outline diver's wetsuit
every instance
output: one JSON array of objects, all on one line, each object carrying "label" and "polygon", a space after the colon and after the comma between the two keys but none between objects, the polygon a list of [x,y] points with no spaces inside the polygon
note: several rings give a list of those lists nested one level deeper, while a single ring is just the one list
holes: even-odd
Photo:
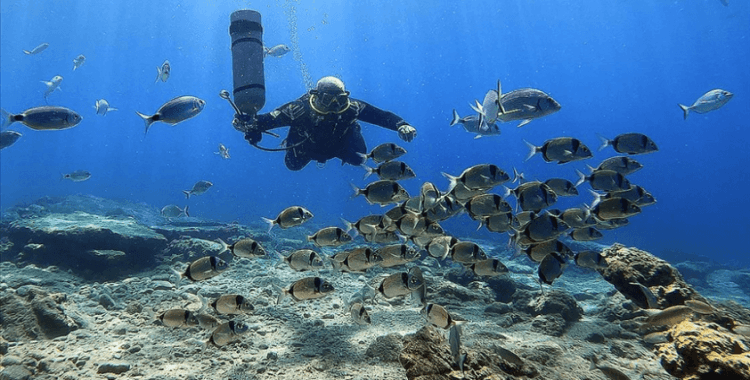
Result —
[{"label": "diver's wetsuit", "polygon": [[357,153],[367,153],[366,146],[358,120],[396,131],[400,126],[408,124],[403,119],[391,112],[379,109],[363,101],[350,98],[350,107],[340,114],[332,113],[323,115],[314,111],[310,105],[310,95],[306,94],[298,99],[282,106],[269,113],[257,115],[255,125],[258,132],[286,126],[290,126],[286,141],[286,146],[292,146],[304,140],[301,145],[288,150],[285,157],[285,164],[291,170],[302,170],[312,159],[322,163],[333,158],[340,158],[342,162],[357,166],[363,164],[365,160]]}]

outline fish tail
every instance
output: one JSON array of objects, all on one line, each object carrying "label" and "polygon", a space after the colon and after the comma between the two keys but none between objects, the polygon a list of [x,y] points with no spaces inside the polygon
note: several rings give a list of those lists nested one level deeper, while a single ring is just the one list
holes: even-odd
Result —
[{"label": "fish tail", "polygon": [[602,143],[598,150],[600,151],[604,149],[611,144],[611,141],[605,137],[601,135],[598,135]]},{"label": "fish tail", "polygon": [[447,178],[450,182],[448,189],[446,192],[446,194],[451,192],[450,191],[458,184],[458,178],[444,172],[441,172],[442,175]]},{"label": "fish tail", "polygon": [[144,134],[148,134],[147,133],[151,125],[154,121],[152,117],[147,115],[145,115],[137,111],[136,110],[137,115],[141,117],[144,121],[145,125],[145,130]]},{"label": "fish tail", "polygon": [[518,172],[516,168],[514,166],[513,171],[514,176],[512,182],[512,183],[516,183],[514,182],[518,181],[520,185],[525,178],[524,173],[522,172]]},{"label": "fish tail", "polygon": [[359,188],[355,185],[353,183],[349,183],[352,188],[354,192],[352,196],[351,197],[352,199],[355,198],[360,195],[364,194],[363,190]]},{"label": "fish tail", "polygon": [[31,52],[27,50],[23,50],[23,51],[26,55],[30,55],[32,54]]},{"label": "fish tail", "polygon": [[501,87],[501,83],[500,79],[498,79],[497,86],[497,98],[496,102],[498,106],[498,110],[499,115],[501,115],[505,114],[505,112],[504,107],[503,107],[501,98],[502,96]]},{"label": "fish tail", "polygon": [[530,159],[539,152],[540,152],[540,148],[532,144],[525,140],[523,140],[526,144],[529,149],[529,153],[526,158],[525,161],[527,161]]},{"label": "fish tail", "polygon": [[580,171],[576,169],[577,175],[578,173],[579,178],[575,185],[577,187],[584,182],[585,182],[586,178],[585,174]]},{"label": "fish tail", "polygon": [[368,178],[371,175],[377,170],[364,164],[360,165],[366,170],[366,173],[363,178],[364,179]]},{"label": "fish tail", "polygon": [[288,295],[288,291],[284,289],[283,289],[277,285],[273,285],[274,290],[279,293],[279,294],[277,298],[277,305],[281,303],[286,296]]},{"label": "fish tail", "polygon": [[187,204],[184,208],[183,212],[184,212],[187,217],[190,217],[188,209],[189,209],[189,207]]},{"label": "fish tail", "polygon": [[0,109],[0,113],[2,120],[2,125],[0,129],[4,129],[10,125],[14,122],[14,115],[8,112],[4,109]]},{"label": "fish tail", "polygon": [[597,205],[600,203],[601,203],[602,195],[590,189],[589,188],[590,193],[594,196],[594,200],[592,201],[591,205],[586,207],[586,209],[590,211],[592,209]]},{"label": "fish tail", "polygon": [[354,224],[350,222],[343,218],[339,218],[346,227],[345,232],[347,232],[347,234],[350,230],[354,229]]},{"label": "fish tail", "polygon": [[160,66],[159,68],[157,65],[157,76],[155,81],[154,84],[158,83],[158,82],[162,75],[162,71]]},{"label": "fish tail", "polygon": [[175,283],[175,287],[179,288],[179,285],[184,276],[184,274],[179,272],[173,268],[170,268],[173,273],[173,274],[177,276],[177,279]]},{"label": "fish tail", "polygon": [[453,108],[452,115],[452,119],[450,123],[450,125],[451,127],[459,123],[460,122],[460,118],[458,112],[454,109]]},{"label": "fish tail", "polygon": [[261,217],[262,221],[269,225],[267,233],[270,233],[272,229],[276,223],[275,220],[270,219],[263,217]]},{"label": "fish tail", "polygon": [[214,241],[221,245],[221,251],[216,254],[216,256],[217,256],[229,250],[229,246],[220,238],[218,238]]},{"label": "fish tail", "polygon": [[357,155],[361,157],[362,159],[363,164],[368,160],[369,156],[367,154],[359,152],[357,152]]},{"label": "fish tail", "polygon": [[114,111],[118,111],[118,110],[117,108],[113,108],[111,107],[107,109],[107,112]]},{"label": "fish tail", "polygon": [[191,192],[187,190],[184,190],[183,193],[185,194],[186,198],[187,199],[191,198],[190,197]]},{"label": "fish tail", "polygon": [[678,104],[678,105],[682,110],[684,114],[684,119],[686,120],[688,116],[689,111],[689,107],[681,104]]}]

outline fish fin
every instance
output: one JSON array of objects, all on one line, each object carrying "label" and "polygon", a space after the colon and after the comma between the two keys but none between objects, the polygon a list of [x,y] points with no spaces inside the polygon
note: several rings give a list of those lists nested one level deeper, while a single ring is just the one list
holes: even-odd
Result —
[{"label": "fish fin", "polygon": [[341,217],[340,219],[342,222],[346,227],[345,232],[347,232],[347,233],[351,230],[355,228],[354,223],[352,223]]},{"label": "fish fin", "polygon": [[526,158],[525,161],[527,161],[530,159],[540,151],[539,147],[536,146],[532,144],[525,140],[522,140],[525,142],[529,149],[529,153]]},{"label": "fish fin", "polygon": [[217,243],[222,247],[222,250],[216,254],[215,255],[217,256],[229,250],[229,246],[220,238],[218,238],[214,241]]},{"label": "fish fin", "polygon": [[531,119],[527,119],[523,120],[520,124],[519,122],[519,125],[517,125],[517,128],[520,128],[531,122]]},{"label": "fish fin", "polygon": [[363,163],[361,166],[366,170],[366,172],[363,178],[364,179],[368,178],[371,175],[377,170],[373,168],[371,168]]},{"label": "fish fin", "polygon": [[8,112],[4,109],[0,109],[0,116],[2,119],[2,124],[0,128],[0,129],[4,129],[10,125],[14,122],[12,114]]},{"label": "fish fin", "polygon": [[602,142],[602,144],[599,148],[598,150],[600,151],[604,149],[611,144],[611,141],[605,137],[601,135],[598,134],[598,136]]},{"label": "fish fin", "polygon": [[517,181],[518,181],[520,185],[524,179],[525,181],[525,177],[523,173],[522,172],[518,172],[516,168],[514,166],[513,168],[513,173],[514,177],[513,178],[512,183],[514,183]]},{"label": "fish fin", "polygon": [[175,287],[179,289],[179,285],[182,279],[185,277],[184,274],[179,272],[173,268],[170,268],[170,269],[173,273],[173,274],[177,276],[177,280],[175,283]]},{"label": "fish fin", "polygon": [[484,135],[479,134],[475,136],[474,139],[478,139],[482,137]]},{"label": "fish fin", "polygon": [[475,98],[475,104],[471,104],[470,102],[470,107],[476,112],[481,115],[484,115],[484,111],[482,106]]},{"label": "fish fin", "polygon": [[26,55],[30,55],[32,54],[31,52],[27,50],[23,50],[23,51]]},{"label": "fish fin", "polygon": [[447,178],[450,182],[448,189],[446,192],[446,194],[448,193],[456,186],[458,182],[458,178],[444,172],[441,172],[442,175]]},{"label": "fish fin", "polygon": [[589,188],[590,193],[594,196],[594,200],[592,202],[590,206],[587,206],[587,209],[593,209],[597,204],[601,203],[602,195],[590,189]]},{"label": "fish fin", "polygon": [[189,213],[188,209],[189,211],[189,207],[190,206],[186,205],[183,211],[187,217],[190,217]]},{"label": "fish fin", "polygon": [[498,106],[499,111],[497,112],[501,115],[506,113],[505,112],[501,99],[502,95],[501,88],[501,82],[498,78],[497,87],[497,98],[496,103]]},{"label": "fish fin", "polygon": [[587,167],[592,174],[596,169],[597,168],[595,168],[590,165],[586,164]]},{"label": "fish fin", "polygon": [[182,191],[185,195],[187,200],[188,199],[190,198],[190,196],[191,192],[188,190],[184,190]]},{"label": "fish fin", "polygon": [[[360,195],[364,194],[364,189],[361,189],[352,183],[350,183],[350,185],[352,188],[354,192],[350,199],[353,199]],[[373,204],[372,203],[365,195],[365,198],[369,204]]]},{"label": "fish fin", "polygon": [[269,225],[269,227],[267,233],[270,233],[272,229],[276,223],[275,220],[270,219],[263,217],[261,217],[262,221]]},{"label": "fish fin", "polygon": [[585,174],[576,169],[577,175],[578,173],[579,178],[575,185],[577,187],[584,182],[585,182],[586,178]]},{"label": "fish fin", "polygon": [[145,124],[145,130],[144,135],[147,134],[148,131],[152,123],[154,122],[152,117],[150,116],[145,115],[137,111],[136,110],[137,115],[143,119]]},{"label": "fish fin", "polygon": [[684,120],[686,120],[687,119],[690,107],[680,104],[677,105],[682,109],[682,110],[684,114]]},{"label": "fish fin", "polygon": [[460,118],[459,115],[455,109],[453,109],[452,114],[452,119],[450,123],[450,125],[451,127],[459,123],[460,122]]},{"label": "fish fin", "polygon": [[158,83],[162,75],[162,72],[161,67],[157,67],[157,76],[155,81],[154,84]]},{"label": "fish fin", "polygon": [[288,294],[288,291],[285,289],[283,289],[277,285],[273,285],[274,290],[279,293],[276,304],[279,305]]},{"label": "fish fin", "polygon": [[117,108],[113,108],[111,107],[107,109],[107,112],[115,111],[119,111],[118,110]]},{"label": "fish fin", "polygon": [[369,156],[367,154],[359,152],[357,152],[357,156],[358,154],[363,160],[363,164],[368,160]]},{"label": "fish fin", "polygon": [[568,150],[563,150],[563,154],[566,156],[570,156],[574,153],[572,151]]}]

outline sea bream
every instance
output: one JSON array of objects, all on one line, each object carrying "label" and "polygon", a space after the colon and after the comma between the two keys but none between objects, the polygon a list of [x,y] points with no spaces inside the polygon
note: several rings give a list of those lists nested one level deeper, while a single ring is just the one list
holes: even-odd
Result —
[{"label": "sea bream", "polygon": [[9,147],[15,143],[22,135],[21,133],[14,131],[4,131],[0,133],[0,149],[3,149]]},{"label": "sea bream", "polygon": [[145,126],[145,133],[147,133],[152,123],[160,121],[171,125],[175,125],[198,115],[205,108],[205,101],[193,96],[180,96],[169,101],[159,108],[154,115],[149,116],[136,111],[137,114],[144,120]]},{"label": "sea bream", "polygon": [[64,174],[62,174],[61,179],[67,179],[74,182],[80,182],[85,181],[91,178],[91,174],[89,171],[83,170],[78,170],[70,173]]},{"label": "sea bream", "polygon": [[108,112],[113,111],[117,111],[118,109],[111,107],[107,100],[103,99],[98,99],[100,100],[97,100],[94,106],[96,113],[105,116]]},{"label": "sea bream", "polygon": [[540,90],[531,88],[525,88],[512,91],[501,96],[501,103],[504,113],[498,115],[498,119],[504,122],[522,120],[517,127],[521,127],[536,119],[555,113],[561,109],[560,104],[547,94]]},{"label": "sea bream", "polygon": [[421,272],[418,267],[414,267],[408,272],[403,272],[390,275],[383,280],[377,288],[378,292],[386,298],[388,299],[416,292],[423,288],[424,282]]},{"label": "sea bream", "polygon": [[632,154],[630,155],[639,154],[644,154],[658,151],[658,148],[654,142],[646,135],[638,133],[627,133],[616,136],[614,139],[610,140],[600,135],[600,137],[602,144],[599,149],[600,151],[608,146],[612,146],[617,153]]},{"label": "sea bream", "polygon": [[360,153],[360,156],[366,160],[370,157],[376,163],[380,163],[390,161],[398,158],[407,153],[405,149],[393,143],[384,143],[377,146],[371,150],[368,154],[364,154]]},{"label": "sea bream", "polygon": [[720,89],[714,89],[704,94],[690,106],[686,106],[681,104],[678,104],[683,111],[684,115],[684,119],[687,119],[689,111],[693,111],[702,114],[718,109],[725,105],[733,96],[732,92]]},{"label": "sea bream", "polygon": [[491,164],[479,164],[465,169],[459,176],[453,176],[444,172],[441,174],[451,181],[448,189],[453,189],[458,183],[462,184],[471,190],[486,190],[510,180],[510,176],[504,171],[495,165]]},{"label": "sea bream", "polygon": [[166,218],[175,218],[179,217],[183,215],[189,217],[189,210],[187,204],[183,209],[176,205],[166,205],[161,210],[161,215]]},{"label": "sea bream", "polygon": [[248,331],[248,326],[242,322],[230,321],[220,325],[214,330],[207,342],[216,346],[221,347],[239,340],[241,335]]},{"label": "sea bream", "polygon": [[319,253],[309,249],[301,249],[291,253],[287,256],[281,256],[281,261],[287,264],[292,269],[299,272],[311,270],[318,270],[324,268],[324,262]]},{"label": "sea bream", "polygon": [[154,83],[156,83],[161,80],[162,82],[166,82],[168,79],[171,73],[171,66],[169,61],[165,60],[163,64],[159,67],[157,67],[157,75],[156,79]]},{"label": "sea bream", "polygon": [[61,130],[74,127],[82,121],[82,117],[74,111],[63,107],[51,106],[29,108],[20,114],[13,114],[1,109],[2,117],[2,129],[16,122],[19,122],[32,129],[37,130]]},{"label": "sea bream", "polygon": [[219,151],[213,153],[218,155],[223,159],[228,159],[230,158],[229,149],[223,144],[221,143],[220,142],[218,147]]},{"label": "sea bream", "polygon": [[253,239],[248,237],[241,239],[230,245],[226,244],[221,238],[216,240],[222,247],[220,254],[228,250],[236,257],[249,258],[260,258],[266,256],[267,252],[262,245]]},{"label": "sea bream", "polygon": [[86,58],[83,54],[79,55],[74,59],[73,60],[73,71],[74,71],[82,66],[85,62]]},{"label": "sea bream", "polygon": [[196,182],[190,190],[183,190],[183,192],[188,200],[191,195],[199,195],[203,194],[210,189],[213,185],[211,182],[203,180]]},{"label": "sea bream", "polygon": [[47,43],[42,43],[30,51],[24,50],[22,51],[27,55],[33,55],[38,54],[45,50],[49,47],[49,44]]},{"label": "sea bream", "polygon": [[215,256],[205,256],[196,260],[189,264],[185,271],[181,273],[174,271],[178,276],[180,280],[183,278],[187,278],[193,282],[205,280],[217,276],[229,268],[228,264],[223,260]]},{"label": "sea bream", "polygon": [[382,206],[407,200],[410,197],[407,191],[397,182],[389,180],[378,180],[367,185],[365,188],[361,189],[351,183],[351,185],[354,191],[353,198],[363,194],[366,199],[369,204],[378,204]]},{"label": "sea bream", "polygon": [[501,131],[499,127],[496,123],[487,124],[485,121],[480,128],[480,123],[484,120],[480,120],[480,117],[472,115],[461,118],[456,110],[454,108],[452,121],[450,123],[451,127],[460,123],[467,132],[476,134],[475,139],[485,136],[500,135]]},{"label": "sea bream", "polygon": [[416,175],[411,167],[406,163],[399,161],[391,161],[380,164],[377,168],[371,168],[363,164],[362,167],[366,170],[365,179],[375,172],[381,180],[389,180],[396,181],[414,178]]},{"label": "sea bream", "polygon": [[285,297],[290,296],[297,302],[325,297],[330,294],[336,289],[328,282],[318,277],[308,277],[297,281],[288,288],[286,289],[276,288],[280,293],[277,300],[278,305]]},{"label": "sea bream", "polygon": [[41,83],[44,83],[47,87],[45,91],[44,96],[45,101],[46,101],[48,96],[54,92],[55,90],[59,90],[62,91],[62,88],[60,87],[61,81],[62,83],[63,77],[58,75],[53,77],[50,81],[41,81]]},{"label": "sea bream", "polygon": [[326,227],[319,230],[314,235],[307,236],[307,240],[311,242],[318,247],[336,247],[350,242],[353,240],[352,236],[339,227]]},{"label": "sea bream", "polygon": [[264,51],[264,56],[280,57],[286,54],[291,51],[291,48],[283,44],[279,44],[270,48],[264,47],[266,46],[263,47]]},{"label": "sea bream", "polygon": [[260,218],[269,225],[268,232],[277,224],[281,229],[286,229],[291,227],[298,226],[310,220],[314,216],[310,211],[303,207],[299,206],[290,206],[280,212],[275,219],[270,219],[262,217]]},{"label": "sea bream", "polygon": [[207,305],[213,308],[218,314],[225,315],[229,315],[246,314],[254,311],[254,307],[246,297],[236,294],[227,294],[219,297]]},{"label": "sea bream", "polygon": [[195,313],[184,309],[170,309],[160,314],[155,318],[166,327],[181,328],[188,328],[198,326],[199,322]]},{"label": "sea bream", "polygon": [[531,151],[525,160],[528,160],[538,153],[541,153],[543,158],[547,162],[551,162],[556,161],[560,164],[591,158],[593,155],[589,148],[576,138],[566,137],[559,137],[548,140],[541,146],[536,146],[524,140]]}]

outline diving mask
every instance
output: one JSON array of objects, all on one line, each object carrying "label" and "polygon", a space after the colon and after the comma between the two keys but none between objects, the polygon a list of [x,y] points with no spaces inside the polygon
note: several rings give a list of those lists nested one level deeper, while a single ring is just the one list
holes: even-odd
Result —
[{"label": "diving mask", "polygon": [[310,106],[317,112],[321,114],[337,113],[336,114],[342,113],[350,107],[350,100],[349,96],[350,92],[346,91],[336,94],[325,92],[320,92],[316,90],[310,90]]}]

